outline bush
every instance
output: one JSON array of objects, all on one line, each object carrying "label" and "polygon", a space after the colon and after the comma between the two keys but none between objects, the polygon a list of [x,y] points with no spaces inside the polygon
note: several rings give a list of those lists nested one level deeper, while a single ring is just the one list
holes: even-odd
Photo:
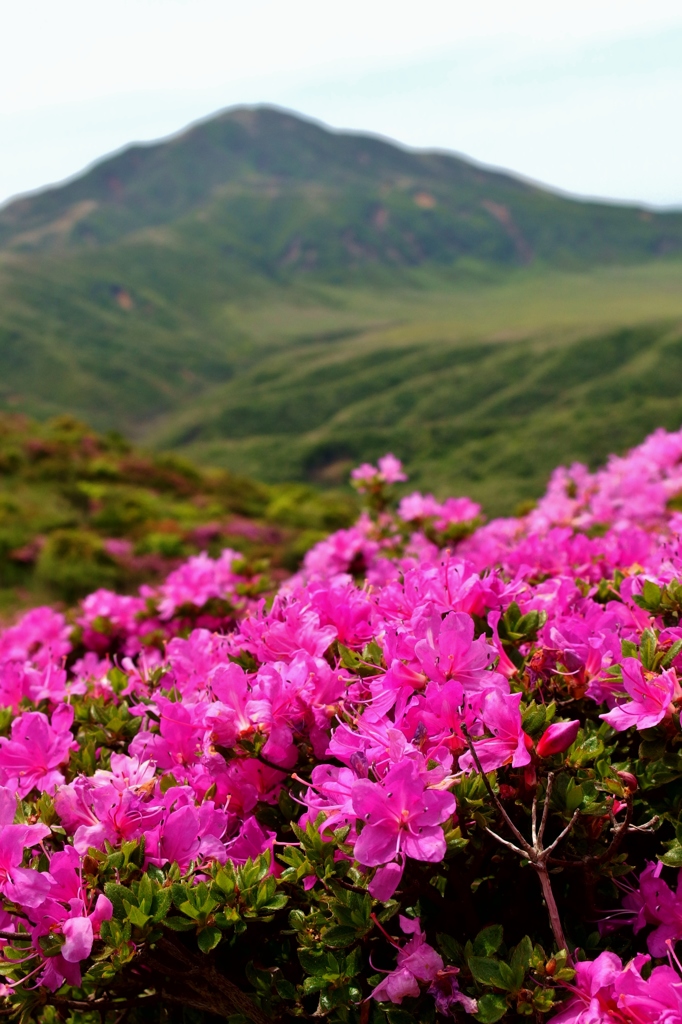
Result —
[{"label": "bush", "polygon": [[[682,774],[682,549],[682,519],[670,502],[682,488],[682,434],[659,433],[594,475],[580,465],[555,471],[545,496],[525,516],[480,525],[478,505],[413,493],[394,506],[389,488],[405,476],[392,455],[352,473],[368,507],[355,525],[324,538],[306,554],[302,570],[272,594],[264,570],[233,551],[191,557],[162,583],[127,597],[99,588],[68,615],[37,607],[0,635],[0,888],[5,1011],[42,1024],[229,1020],[233,1024],[325,1016],[333,1024],[432,1024],[439,1018],[593,1024],[680,1024],[682,999],[675,947],[682,936]],[[93,538],[74,530],[51,536],[39,563],[68,578],[69,565],[107,567]]]},{"label": "bush", "polygon": [[95,588],[116,586],[120,579],[120,571],[114,559],[108,554],[100,537],[88,531],[72,529],[55,530],[47,539],[37,560],[37,577],[49,586],[64,600],[71,603]]}]

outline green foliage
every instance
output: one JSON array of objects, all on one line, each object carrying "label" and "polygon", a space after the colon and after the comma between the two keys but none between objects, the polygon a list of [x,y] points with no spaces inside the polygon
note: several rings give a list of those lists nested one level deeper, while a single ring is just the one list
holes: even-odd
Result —
[{"label": "green foliage", "polygon": [[[578,458],[593,463],[613,450],[622,450],[658,424],[678,428],[682,413],[680,265],[652,258],[682,252],[682,216],[568,200],[451,158],[412,154],[375,140],[339,135],[273,111],[226,115],[166,144],[119,155],[74,182],[10,206],[0,214],[0,251],[7,252],[0,276],[0,408],[40,416],[74,411],[100,429],[116,428],[157,447],[180,449],[200,461],[272,481],[342,483],[352,463],[394,450],[404,458],[415,483],[469,492],[497,514],[539,494],[553,465]],[[101,514],[109,529],[127,531],[140,510],[129,494],[103,496]],[[276,521],[299,526],[306,495],[287,501],[274,496]],[[10,534],[0,524],[0,550],[22,548]],[[15,446],[0,455],[3,473],[22,452]],[[110,459],[102,458],[99,478],[112,484]],[[319,510],[306,518],[311,529],[323,529]]]},{"label": "green foliage", "polygon": [[[60,600],[70,603],[100,587],[129,590],[167,574],[182,559],[205,548],[215,556],[225,546],[244,553],[246,574],[260,574],[269,562],[276,569],[295,569],[306,550],[330,529],[348,524],[355,516],[355,506],[350,496],[295,485],[270,488],[219,470],[203,471],[174,456],[145,454],[115,435],[99,435],[72,417],[61,417],[42,425],[23,417],[0,414],[0,611],[38,600]],[[97,627],[106,635],[111,625],[101,621]]]}]

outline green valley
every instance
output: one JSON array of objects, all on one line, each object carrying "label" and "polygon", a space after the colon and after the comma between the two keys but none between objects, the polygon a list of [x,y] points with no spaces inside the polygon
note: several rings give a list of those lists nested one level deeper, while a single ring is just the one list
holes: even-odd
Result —
[{"label": "green valley", "polygon": [[682,215],[572,200],[446,154],[410,152],[370,137],[330,132],[279,110],[233,110],[156,146],[136,147],[109,159],[70,183],[14,202],[0,211],[0,408],[46,418],[66,411],[160,450],[175,449],[198,461],[269,481],[302,480],[321,486],[341,484],[352,463],[392,450],[404,459],[413,480],[469,493],[493,512],[505,512],[539,493],[555,463],[577,459],[597,463],[611,450],[624,450],[656,426],[677,427],[682,420]]}]

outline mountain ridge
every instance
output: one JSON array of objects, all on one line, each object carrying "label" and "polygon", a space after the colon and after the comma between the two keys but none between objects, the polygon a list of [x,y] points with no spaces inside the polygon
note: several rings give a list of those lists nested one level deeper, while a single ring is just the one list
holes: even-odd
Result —
[{"label": "mountain ridge", "polygon": [[543,491],[546,475],[559,460],[596,462],[662,424],[674,430],[682,419],[682,215],[567,198],[451,155],[411,152],[370,136],[336,132],[270,108],[229,111],[167,141],[125,151],[65,185],[17,201],[0,211],[0,408],[44,419],[68,411],[103,431],[115,429],[142,443],[189,453],[197,460],[272,481],[290,479],[340,484],[353,462],[373,459],[389,449],[405,457],[416,484],[427,477],[445,491],[466,490],[498,514]]},{"label": "mountain ridge", "polygon": [[[107,245],[147,228],[166,226],[217,204],[224,212],[236,198],[256,204],[266,198],[272,209],[298,203],[309,230],[290,231],[270,257],[267,270],[329,271],[331,264],[353,266],[369,263],[416,266],[435,261],[442,265],[469,257],[503,265],[605,261],[616,262],[682,253],[682,213],[568,197],[543,186],[438,150],[412,150],[370,134],[336,131],[270,106],[230,108],[163,141],[134,145],[104,159],[70,181],[19,198],[0,209],[0,248],[24,251]],[[348,209],[332,224],[338,244],[332,254],[319,252],[317,221],[342,199]],[[232,223],[232,231],[243,242],[243,226]]]}]

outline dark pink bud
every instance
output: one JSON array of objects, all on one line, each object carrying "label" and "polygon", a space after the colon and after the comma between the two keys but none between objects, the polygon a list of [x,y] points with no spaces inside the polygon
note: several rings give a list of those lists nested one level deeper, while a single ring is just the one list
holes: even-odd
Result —
[{"label": "dark pink bud", "polygon": [[574,720],[551,724],[537,743],[537,754],[541,757],[547,757],[565,751],[572,745],[576,738],[580,727],[580,721]]},{"label": "dark pink bud", "polygon": [[632,773],[625,771],[618,771],[617,774],[624,788],[625,789],[632,793],[636,792],[638,788],[638,782],[636,778]]}]

